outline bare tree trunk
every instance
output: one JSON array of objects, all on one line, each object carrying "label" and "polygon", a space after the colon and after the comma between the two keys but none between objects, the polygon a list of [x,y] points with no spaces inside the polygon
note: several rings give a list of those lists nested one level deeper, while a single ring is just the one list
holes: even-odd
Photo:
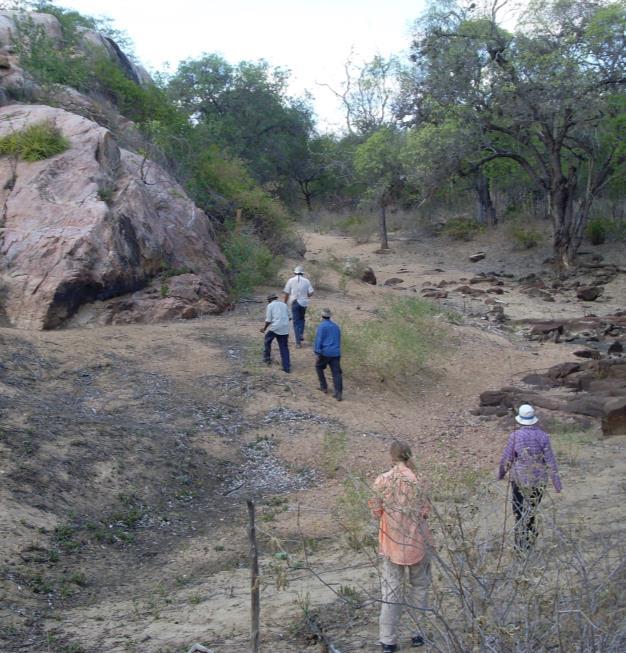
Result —
[{"label": "bare tree trunk", "polygon": [[251,653],[259,653],[260,626],[260,600],[259,577],[258,550],[256,538],[255,521],[255,505],[251,500],[247,500],[247,505],[249,518],[248,531],[251,579],[251,630],[250,649]]},{"label": "bare tree trunk", "polygon": [[495,207],[493,204],[490,191],[488,178],[479,170],[476,176],[475,187],[477,193],[479,213],[478,221],[482,224],[495,225],[497,224],[497,217]]},{"label": "bare tree trunk", "polygon": [[[556,268],[561,275],[574,265],[577,250],[582,240],[582,230],[585,225],[580,223],[582,217],[575,214],[574,198],[577,184],[577,172],[575,168],[571,167],[566,178],[559,170],[559,174],[554,176],[553,184],[550,190],[550,207],[553,226],[553,248]],[[576,238],[579,233],[581,238]]]},{"label": "bare tree trunk", "polygon": [[386,206],[384,202],[380,203],[379,222],[379,227],[380,249],[389,249],[388,240],[387,230],[386,215]]},{"label": "bare tree trunk", "polygon": [[312,198],[313,194],[311,191],[308,181],[302,181],[298,180],[298,184],[301,192],[305,201],[308,212],[312,212]]}]

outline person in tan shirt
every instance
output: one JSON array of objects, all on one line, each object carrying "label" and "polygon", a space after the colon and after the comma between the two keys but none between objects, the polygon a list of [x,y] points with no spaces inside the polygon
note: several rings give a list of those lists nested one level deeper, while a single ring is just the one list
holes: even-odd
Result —
[{"label": "person in tan shirt", "polygon": [[[382,601],[380,620],[380,642],[384,653],[392,653],[397,650],[397,631],[403,606],[411,610],[415,624],[419,623],[418,612],[428,608],[428,594],[431,582],[430,564],[432,539],[426,520],[430,510],[430,505],[418,480],[410,446],[394,439],[389,450],[393,466],[390,470],[378,476],[374,484],[376,495],[370,502],[370,508],[374,517],[379,520],[379,552],[382,557],[382,577],[381,581]],[[422,646],[425,642],[423,633],[417,632],[412,637],[412,646]],[[405,576],[409,576],[406,594],[403,589]]]}]

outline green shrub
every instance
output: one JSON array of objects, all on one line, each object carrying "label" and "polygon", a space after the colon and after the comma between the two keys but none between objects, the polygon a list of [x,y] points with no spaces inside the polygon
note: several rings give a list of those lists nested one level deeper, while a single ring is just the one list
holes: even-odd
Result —
[{"label": "green shrub", "polygon": [[104,55],[92,56],[89,66],[89,74],[92,86],[106,96],[117,107],[121,114],[133,121],[142,125],[155,121],[159,124],[177,122],[177,113],[175,107],[171,104],[162,90],[153,85],[146,87],[140,86],[126,76],[119,66]]},{"label": "green shrub", "polygon": [[254,179],[241,161],[213,147],[205,151],[196,165],[189,187],[191,193],[198,203],[210,213],[210,208],[202,205],[213,192],[229,199],[235,207],[241,209],[242,219],[271,251],[282,254],[289,254],[303,253],[304,248],[295,231],[293,223],[284,206],[261,187]]},{"label": "green shrub", "polygon": [[69,147],[69,141],[64,137],[59,129],[51,122],[43,122],[31,125],[22,130],[0,138],[0,155],[15,155],[27,161],[39,161],[61,153]]},{"label": "green shrub", "polygon": [[604,243],[611,228],[610,221],[605,218],[597,217],[588,221],[586,227],[586,234],[591,244],[596,245],[600,245]]},{"label": "green shrub", "polygon": [[484,230],[484,227],[474,220],[467,218],[452,218],[446,222],[441,231],[445,235],[455,240],[460,240],[469,241],[477,234]]},{"label": "green shrub", "polygon": [[403,380],[423,371],[431,361],[432,356],[440,352],[449,341],[447,324],[458,320],[456,314],[443,312],[437,305],[421,298],[391,300],[383,309],[379,310],[377,318],[358,324],[348,322],[343,324],[342,349],[345,360],[351,362],[346,373],[357,378],[372,377],[380,381]]},{"label": "green shrub", "polygon": [[280,258],[273,254],[267,246],[253,233],[238,230],[232,225],[228,225],[226,235],[222,243],[222,250],[228,262],[232,288],[231,292],[234,299],[240,298],[248,293],[257,285],[274,281],[282,262]]},{"label": "green shrub", "polygon": [[374,494],[365,476],[358,474],[351,474],[343,481],[343,492],[338,498],[336,508],[337,521],[343,530],[347,545],[355,551],[371,548],[376,543],[368,531],[371,520],[371,515],[368,502]]},{"label": "green shrub", "polygon": [[347,440],[345,432],[333,432],[329,431],[324,434],[322,445],[322,465],[325,473],[331,478],[335,477],[345,457],[347,445]]},{"label": "green shrub", "polygon": [[61,46],[48,36],[42,27],[35,25],[31,17],[27,16],[16,21],[20,36],[14,41],[21,66],[33,76],[36,81],[43,85],[52,84],[61,84],[70,86],[79,90],[86,90],[89,85],[89,75],[87,63],[84,57],[76,52],[77,35],[76,24],[62,25],[64,36],[64,42]]},{"label": "green shrub", "polygon": [[378,217],[373,213],[351,215],[339,224],[341,232],[353,238],[356,244],[363,244],[368,243],[377,232],[378,228]]},{"label": "green shrub", "polygon": [[516,246],[522,249],[530,249],[536,247],[542,240],[542,235],[540,231],[531,227],[527,228],[518,223],[512,226],[511,231],[511,236]]}]

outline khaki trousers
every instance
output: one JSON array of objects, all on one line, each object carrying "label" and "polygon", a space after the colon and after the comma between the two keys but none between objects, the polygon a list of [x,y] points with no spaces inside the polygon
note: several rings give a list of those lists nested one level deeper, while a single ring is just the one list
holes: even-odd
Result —
[{"label": "khaki trousers", "polygon": [[431,570],[430,559],[427,554],[423,560],[414,565],[401,565],[393,563],[387,558],[383,558],[382,577],[381,587],[382,591],[382,602],[380,618],[380,643],[385,644],[396,644],[398,625],[403,608],[406,607],[413,623],[412,628],[419,633],[417,626],[419,622],[419,609],[426,609],[428,605],[428,594],[431,583]]}]

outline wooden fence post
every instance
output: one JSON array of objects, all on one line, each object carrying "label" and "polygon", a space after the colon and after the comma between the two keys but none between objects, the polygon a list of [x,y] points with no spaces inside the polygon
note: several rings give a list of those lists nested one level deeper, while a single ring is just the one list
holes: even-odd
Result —
[{"label": "wooden fence post", "polygon": [[251,653],[259,653],[260,623],[260,596],[259,577],[258,550],[256,538],[255,523],[255,505],[251,500],[247,500],[247,504],[249,520],[248,529],[248,535],[250,550],[251,594],[251,630],[250,649]]}]

